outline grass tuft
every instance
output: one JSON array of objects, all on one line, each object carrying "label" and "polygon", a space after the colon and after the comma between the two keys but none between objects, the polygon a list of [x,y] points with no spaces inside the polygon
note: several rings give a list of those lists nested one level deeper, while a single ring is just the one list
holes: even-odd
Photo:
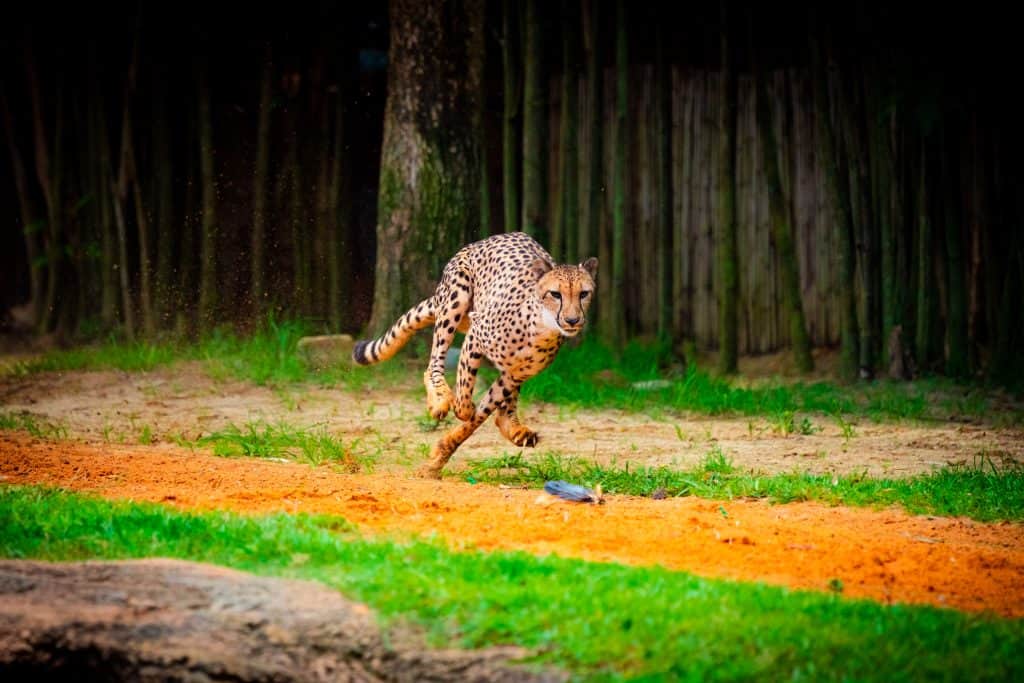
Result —
[{"label": "grass tuft", "polygon": [[330,463],[343,465],[350,470],[371,469],[376,459],[371,452],[357,439],[346,444],[342,439],[329,433],[325,426],[296,427],[283,423],[250,422],[242,427],[233,425],[198,439],[194,445],[212,447],[214,454],[229,457],[281,458],[317,465]]},{"label": "grass tuft", "polygon": [[37,417],[29,413],[0,413],[0,430],[18,430],[25,431],[37,438],[59,440],[68,438],[67,428],[62,425]]}]

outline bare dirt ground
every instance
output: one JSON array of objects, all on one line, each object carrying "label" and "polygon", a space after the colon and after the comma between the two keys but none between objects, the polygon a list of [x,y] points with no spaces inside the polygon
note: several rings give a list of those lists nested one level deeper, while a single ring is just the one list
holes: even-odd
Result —
[{"label": "bare dirt ground", "polygon": [[[0,376],[0,415],[26,414],[62,426],[66,440],[39,440],[22,432],[0,431],[0,483],[47,483],[117,498],[151,501],[187,508],[329,513],[342,515],[373,534],[438,536],[456,548],[511,549],[685,570],[704,575],[826,591],[839,579],[846,595],[886,602],[921,603],[1024,617],[1024,528],[1018,524],[986,525],[965,520],[909,516],[899,511],[832,508],[816,504],[772,505],[762,502],[688,499],[655,500],[616,496],[601,507],[563,503],[539,492],[464,483],[458,472],[470,461],[518,452],[488,423],[456,453],[445,482],[419,481],[410,475],[440,434],[425,417],[422,389],[414,372],[407,383],[358,391],[312,386],[276,390],[230,379],[214,379],[196,362],[143,373],[103,371]],[[568,456],[653,465],[693,466],[717,447],[740,468],[769,472],[864,473],[875,476],[907,476],[984,457],[998,465],[1024,461],[1024,430],[963,423],[877,423],[861,419],[847,436],[831,418],[812,416],[817,432],[810,435],[780,435],[766,419],[659,416],[528,403],[520,412],[543,435],[539,449],[524,449],[525,458],[551,450]],[[224,428],[252,422],[323,428],[362,456],[362,474],[341,473],[337,467],[214,457],[207,449],[176,446]]]},{"label": "bare dirt ground", "polygon": [[[421,462],[430,446],[442,434],[425,417],[425,403],[417,372],[410,372],[409,383],[359,392],[314,386],[276,390],[230,379],[213,380],[198,363],[183,363],[141,374],[109,370],[0,377],[0,413],[25,413],[65,426],[68,436],[94,443],[174,442],[179,437],[190,441],[232,425],[240,427],[251,422],[323,428],[372,460],[376,471],[402,471]],[[985,456],[996,465],[1024,462],[1024,429],[960,423],[875,423],[865,419],[857,421],[850,437],[833,418],[811,415],[815,434],[782,434],[768,419],[664,415],[657,417],[620,411],[575,409],[533,402],[521,406],[523,420],[542,435],[537,449],[524,449],[524,455],[554,451],[564,455],[610,462],[689,467],[697,464],[717,447],[740,468],[770,472],[865,473],[871,476],[903,477],[954,464],[970,464]],[[473,459],[489,458],[520,451],[502,438],[491,420],[458,450],[447,471],[456,472]]]},{"label": "bare dirt ground", "polygon": [[186,509],[223,509],[244,512],[297,512],[339,514],[366,531],[402,538],[412,535],[440,538],[456,549],[510,549],[637,565],[658,565],[706,576],[755,581],[825,592],[838,579],[846,596],[872,599],[885,603],[916,603],[1024,617],[1024,532],[1020,524],[980,524],[968,520],[912,516],[893,510],[876,511],[806,503],[781,505],[747,501],[718,502],[692,498],[658,500],[614,495],[601,505],[567,503],[537,491],[494,487],[455,481],[425,481],[402,474],[347,475],[327,467],[249,459],[227,459],[171,446],[105,445],[44,441],[13,432],[0,432],[0,481],[7,483],[41,483],[92,492],[106,497],[155,502]]}]

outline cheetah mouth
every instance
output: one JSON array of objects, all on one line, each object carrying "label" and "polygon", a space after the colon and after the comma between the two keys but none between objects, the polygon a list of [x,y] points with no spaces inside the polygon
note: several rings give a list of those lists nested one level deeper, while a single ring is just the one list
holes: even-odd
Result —
[{"label": "cheetah mouth", "polygon": [[582,324],[572,326],[564,324],[560,324],[559,328],[564,337],[573,337],[577,335],[582,330],[583,326]]}]

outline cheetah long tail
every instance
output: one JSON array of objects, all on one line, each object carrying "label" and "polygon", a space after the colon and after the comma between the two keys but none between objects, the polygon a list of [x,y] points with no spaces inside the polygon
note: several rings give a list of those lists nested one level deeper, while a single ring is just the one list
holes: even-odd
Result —
[{"label": "cheetah long tail", "polygon": [[376,339],[358,341],[353,348],[352,358],[354,362],[360,365],[368,365],[384,361],[392,357],[420,330],[433,324],[435,319],[433,296],[421,302],[401,316],[384,335]]}]

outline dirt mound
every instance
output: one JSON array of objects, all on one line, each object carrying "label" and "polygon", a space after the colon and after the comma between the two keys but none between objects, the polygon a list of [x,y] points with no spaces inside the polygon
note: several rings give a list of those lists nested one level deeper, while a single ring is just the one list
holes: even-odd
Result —
[{"label": "dirt mound", "polygon": [[0,668],[17,680],[44,679],[165,681],[170,680],[292,681],[554,681],[562,678],[510,668],[504,661],[527,654],[513,647],[480,651],[428,650],[414,638],[392,633],[385,639],[368,607],[348,601],[338,593],[317,583],[260,577],[213,566],[170,560],[141,561],[56,564],[0,561]]},{"label": "dirt mound", "polygon": [[886,603],[921,603],[1024,617],[1024,529],[1018,524],[982,524],[963,519],[910,516],[895,510],[876,511],[806,503],[781,505],[749,501],[718,502],[694,498],[659,500],[612,496],[601,506],[564,503],[535,490],[519,490],[452,482],[429,482],[398,475],[350,475],[299,464],[221,458],[166,446],[143,448],[36,441],[25,435],[0,434],[0,474],[7,483],[43,483],[98,493],[107,497],[159,502],[189,509],[221,509],[249,512],[281,511],[338,514],[370,531],[394,534],[438,534],[456,548],[513,549],[637,565],[660,565],[705,576],[757,581],[825,592],[839,579],[847,596],[866,597]]}]

